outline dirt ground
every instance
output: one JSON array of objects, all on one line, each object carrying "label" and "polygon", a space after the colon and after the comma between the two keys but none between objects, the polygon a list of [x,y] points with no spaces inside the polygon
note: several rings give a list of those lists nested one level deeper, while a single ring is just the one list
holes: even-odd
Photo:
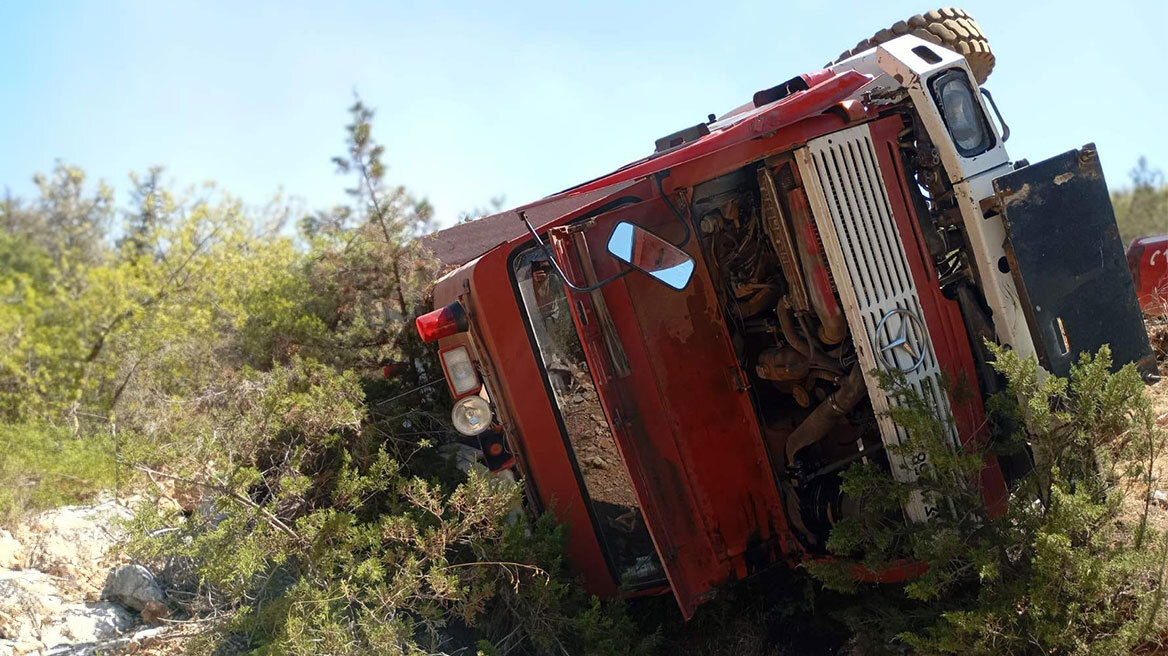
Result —
[{"label": "dirt ground", "polygon": [[560,409],[584,484],[606,548],[622,579],[629,583],[639,580],[651,579],[660,575],[660,568],[655,556],[652,542],[640,511],[639,504],[613,435],[609,427],[591,377],[583,367],[569,364],[565,370],[568,375],[568,383],[557,390]]},{"label": "dirt ground", "polygon": [[[1150,342],[1156,355],[1162,379],[1148,387],[1148,393],[1152,400],[1157,422],[1162,427],[1168,430],[1168,318],[1162,319],[1148,319],[1148,330]],[[1155,511],[1149,514],[1149,521],[1157,530],[1168,530],[1168,453],[1162,453],[1157,462],[1153,487],[1153,503],[1161,508],[1160,512]],[[1134,518],[1143,511],[1142,496],[1143,490],[1136,488],[1128,497],[1128,509]]]},{"label": "dirt ground", "polygon": [[610,431],[592,382],[585,372],[577,370],[573,372],[575,386],[565,397],[565,402],[561,404],[561,410],[583,476],[590,495],[595,502],[609,503],[628,508],[637,508],[638,504],[622,462],[617,446]]}]

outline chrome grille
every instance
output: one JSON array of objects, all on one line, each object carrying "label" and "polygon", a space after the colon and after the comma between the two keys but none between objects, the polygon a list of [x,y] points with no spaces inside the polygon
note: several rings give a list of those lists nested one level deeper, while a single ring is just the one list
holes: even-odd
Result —
[{"label": "chrome grille", "polygon": [[[858,126],[812,140],[797,152],[797,159],[833,277],[835,278],[885,446],[900,444],[908,435],[887,416],[891,400],[871,372],[879,368],[907,368],[919,360],[919,366],[905,374],[906,382],[942,417],[955,445],[958,439],[950,418],[949,401],[908,262],[902,240],[895,222],[868,127]],[[894,476],[900,481],[914,481],[928,464],[926,452],[905,454],[888,450]],[[936,513],[936,503],[917,494],[906,506],[906,513],[917,521]],[[918,345],[924,350],[914,358],[901,348],[886,349],[902,335],[909,346]],[[920,319],[916,324],[897,310],[906,311]],[[905,323],[903,335],[892,319]],[[891,313],[890,321],[880,323]]]}]

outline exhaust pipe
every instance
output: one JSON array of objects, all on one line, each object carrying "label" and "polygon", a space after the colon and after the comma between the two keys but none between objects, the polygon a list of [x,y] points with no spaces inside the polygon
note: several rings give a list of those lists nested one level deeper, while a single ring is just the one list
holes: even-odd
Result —
[{"label": "exhaust pipe", "polygon": [[800,450],[819,441],[849,413],[854,409],[866,392],[866,388],[860,367],[857,363],[852,368],[839,389],[818,405],[812,412],[787,438],[785,451],[788,465],[794,461],[794,456]]}]

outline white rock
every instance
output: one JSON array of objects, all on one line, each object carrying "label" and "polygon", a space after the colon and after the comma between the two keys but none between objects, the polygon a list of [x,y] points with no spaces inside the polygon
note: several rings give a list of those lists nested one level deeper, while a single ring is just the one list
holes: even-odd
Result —
[{"label": "white rock", "polygon": [[28,654],[36,654],[43,650],[43,644],[38,642],[22,642],[0,639],[0,656],[22,656]]},{"label": "white rock", "polygon": [[133,514],[126,505],[113,499],[108,499],[95,505],[64,507],[42,513],[17,529],[16,537],[24,546],[23,566],[37,569],[70,581],[86,593],[95,593],[101,590],[108,570],[107,555],[124,533],[118,525],[119,521],[131,518]]},{"label": "white rock", "polygon": [[149,570],[138,564],[125,564],[108,573],[101,598],[116,602],[143,613],[144,618],[147,611],[155,618],[159,617],[159,613],[165,614],[165,595]]},{"label": "white rock", "polygon": [[63,582],[57,577],[35,570],[0,570],[0,656],[35,652],[64,653],[78,645],[102,643],[116,638],[136,624],[136,619],[130,611],[117,604],[108,602],[84,603],[68,600],[68,592],[61,589]]},{"label": "white rock", "polygon": [[41,630],[41,640],[48,648],[108,641],[114,639],[134,626],[136,622],[132,614],[122,606],[109,602],[92,603],[71,605],[60,615],[53,618]]},{"label": "white rock", "polygon": [[23,565],[23,558],[24,554],[23,546],[13,536],[9,531],[0,528],[0,568],[11,569],[20,569]]},{"label": "white rock", "polygon": [[17,642],[28,642],[39,641],[39,629],[49,617],[61,613],[66,603],[62,597],[55,578],[45,573],[33,570],[14,571],[8,570],[0,570],[0,638]]},{"label": "white rock", "polygon": [[[146,629],[139,630],[131,634],[124,634],[114,638],[103,641],[68,645],[64,645],[41,652],[37,652],[38,656],[42,653],[46,656],[108,656],[112,654],[127,654],[157,643],[159,638],[173,627],[154,627]],[[7,656],[2,650],[0,645],[0,656]]]},{"label": "white rock", "polygon": [[[122,605],[126,604],[139,611],[142,619],[153,621],[168,614],[163,592],[147,569],[123,566],[109,572],[117,553],[112,549],[124,535],[120,522],[132,517],[130,506],[134,501],[120,502],[108,497],[91,506],[63,507],[43,513],[14,528],[13,535],[0,530],[0,656],[31,654],[61,656],[95,656],[130,646],[132,628],[140,626],[139,615]],[[111,584],[110,600],[97,601],[108,579]]]}]

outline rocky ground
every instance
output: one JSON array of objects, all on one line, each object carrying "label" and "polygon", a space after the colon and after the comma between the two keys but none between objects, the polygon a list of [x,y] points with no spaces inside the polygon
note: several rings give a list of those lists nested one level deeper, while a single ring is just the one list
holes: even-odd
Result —
[{"label": "rocky ground", "polygon": [[118,557],[113,547],[123,535],[118,523],[131,516],[128,504],[108,497],[92,505],[63,507],[34,516],[10,531],[0,529],[0,656],[12,656],[20,654],[81,655],[152,651],[171,628],[165,621],[168,611],[164,593],[148,570]]}]

